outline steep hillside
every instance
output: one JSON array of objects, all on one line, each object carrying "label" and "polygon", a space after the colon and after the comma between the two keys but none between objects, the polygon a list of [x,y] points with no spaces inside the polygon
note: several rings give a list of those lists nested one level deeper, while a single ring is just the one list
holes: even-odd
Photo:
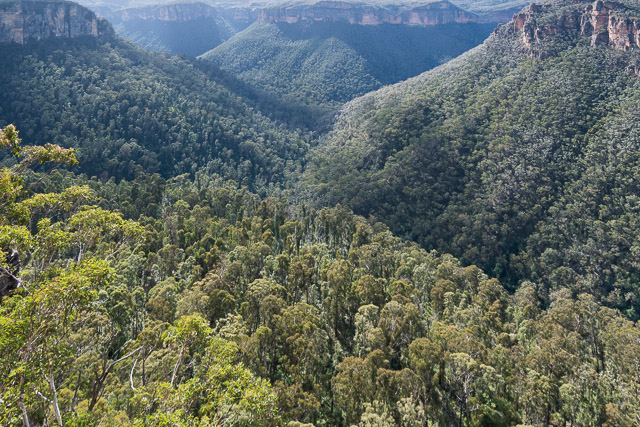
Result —
[{"label": "steep hillside", "polygon": [[120,9],[103,11],[103,15],[112,23],[117,34],[134,42],[145,48],[177,54],[181,53],[191,56],[197,56],[212,49],[249,25],[256,19],[257,12],[253,12],[249,9],[227,9],[216,7],[203,3],[175,3],[162,5]]},{"label": "steep hillside", "polygon": [[0,1],[0,43],[12,43],[24,44],[39,40],[51,38],[72,38],[84,36],[100,36],[109,35],[114,32],[105,20],[97,18],[95,14],[87,9],[75,3],[62,1]]},{"label": "steep hillside", "polygon": [[335,128],[315,153],[305,179],[319,203],[349,205],[358,213],[380,217],[398,233],[421,242],[426,247],[449,251],[469,263],[478,263],[513,287],[523,280],[535,280],[549,289],[568,288],[576,292],[589,291],[611,305],[625,309],[632,318],[640,316],[640,291],[636,285],[640,271],[635,255],[640,247],[640,215],[637,197],[640,178],[639,120],[640,81],[637,76],[640,59],[637,38],[636,3],[556,1],[540,6],[532,6],[500,28],[483,45],[444,66],[416,78],[362,97],[345,106]]},{"label": "steep hillside", "polygon": [[[308,149],[304,138],[272,119],[301,120],[297,107],[260,93],[209,63],[144,50],[108,32],[49,32],[54,22],[93,22],[93,14],[80,7],[47,5],[44,10],[63,11],[62,21],[38,14],[42,36],[0,43],[0,296],[0,426],[157,426],[286,427],[339,426],[380,427],[635,426],[640,422],[640,328],[638,302],[640,275],[640,46],[634,5],[564,1],[527,8],[480,47],[418,78],[375,92],[348,104],[330,135],[314,155],[304,183],[295,188]],[[367,216],[358,216],[345,206],[313,207],[302,197],[312,189],[319,204],[349,203]],[[422,244],[463,254],[464,260],[396,236],[381,220]],[[327,63],[343,48],[319,41]],[[23,25],[11,19],[8,35]]]},{"label": "steep hillside", "polygon": [[251,85],[258,87],[269,93],[274,93],[292,103],[313,111],[333,111],[338,105],[384,85],[397,82],[434,67],[477,45],[493,30],[496,24],[452,23],[425,26],[401,25],[386,23],[378,25],[358,25],[339,20],[335,22],[306,22],[293,23],[273,22],[257,23],[203,56]]},{"label": "steep hillside", "polygon": [[[297,1],[242,4],[231,3],[189,2],[136,6],[119,7],[107,4],[96,4],[91,6],[111,22],[118,34],[146,48],[177,54],[196,56],[201,54],[265,93],[282,98],[308,116],[321,117],[307,122],[324,123],[323,117],[346,101],[387,84],[396,82],[418,74],[460,54],[484,40],[497,23],[509,20],[514,12],[504,11],[476,14],[465,11],[445,0],[426,2],[408,2],[390,3],[370,1]],[[241,31],[254,22],[259,23],[247,31]],[[223,43],[220,49],[212,50]]]},{"label": "steep hillside", "polygon": [[117,37],[103,38],[85,37],[74,39],[51,39],[23,45],[0,43],[0,53],[9,60],[0,62],[0,125],[12,123],[25,129],[24,135],[38,144],[50,142],[77,149],[85,172],[98,176],[133,177],[141,171],[158,172],[168,176],[204,169],[255,187],[282,184],[288,174],[295,170],[306,151],[306,142],[260,113],[259,108],[275,115],[276,105],[250,102],[240,94],[248,92],[213,65],[145,51]]}]

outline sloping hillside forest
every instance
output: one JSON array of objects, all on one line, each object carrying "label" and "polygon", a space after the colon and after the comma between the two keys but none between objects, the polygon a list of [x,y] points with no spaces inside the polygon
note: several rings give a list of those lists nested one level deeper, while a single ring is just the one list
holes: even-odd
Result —
[{"label": "sloping hillside forest", "polygon": [[396,234],[420,242],[425,248],[439,248],[481,268],[513,290],[527,279],[551,288],[569,288],[576,294],[587,290],[606,304],[623,310],[630,319],[638,320],[640,296],[637,259],[638,131],[640,84],[637,73],[640,49],[621,51],[605,46],[590,46],[587,40],[557,38],[532,46],[533,52],[527,52],[508,26],[482,46],[432,72],[367,95],[348,104],[324,143],[315,151],[304,180],[314,189],[319,204],[344,204],[360,214],[374,215],[389,225]]},{"label": "sloping hillside forest", "polygon": [[29,165],[75,164],[74,152],[53,146],[19,147],[13,127],[4,128],[2,145],[19,157],[19,163],[2,170],[2,245],[21,253],[20,266],[3,263],[3,286],[18,275],[21,289],[3,298],[0,308],[0,348],[2,356],[2,425],[20,424],[27,416],[32,424],[106,425],[424,425],[425,421],[446,425],[500,425],[557,423],[631,425],[637,420],[640,329],[618,311],[598,304],[592,294],[575,295],[568,289],[551,292],[528,281],[512,294],[474,265],[465,267],[451,255],[442,255],[393,236],[387,226],[338,207],[317,210],[279,198],[261,198],[236,185],[198,173],[194,181],[183,175],[167,180],[154,173],[129,181],[100,181],[61,171],[31,171]]},{"label": "sloping hillside forest", "polygon": [[346,103],[335,118],[289,104],[280,91],[257,88],[208,61],[146,50],[112,34],[0,44],[0,231],[0,426],[403,426],[640,426],[640,295],[638,181],[640,73],[640,41],[621,45],[598,18],[590,31],[584,22],[604,11],[634,29],[638,8],[634,1],[612,4],[557,0],[524,10],[477,47],[441,67]]},{"label": "sloping hillside forest", "polygon": [[281,99],[318,117],[330,114],[346,102],[382,86],[407,79],[447,61],[482,42],[494,28],[496,24],[447,24],[423,28],[397,25],[359,26],[342,23],[316,23],[306,26],[287,24],[264,24],[256,23],[223,44],[203,54],[202,58],[213,62],[252,86],[277,95]]}]

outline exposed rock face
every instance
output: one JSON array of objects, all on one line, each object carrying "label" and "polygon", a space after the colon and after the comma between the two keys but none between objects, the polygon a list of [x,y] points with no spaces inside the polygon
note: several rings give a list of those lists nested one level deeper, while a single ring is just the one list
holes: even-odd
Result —
[{"label": "exposed rock face", "polygon": [[248,8],[216,8],[206,4],[197,2],[195,3],[179,3],[164,5],[135,8],[131,8],[115,11],[106,11],[104,16],[114,23],[125,22],[139,20],[174,22],[187,22],[204,18],[212,18],[216,19],[222,16],[235,22],[247,25],[254,22],[258,16],[257,10]]},{"label": "exposed rock face", "polygon": [[503,10],[483,15],[478,15],[462,10],[446,0],[442,0],[413,7],[393,5],[374,5],[364,3],[322,0],[311,4],[305,3],[293,4],[289,3],[285,6],[274,6],[254,5],[245,7],[213,6],[202,3],[177,3],[164,5],[122,9],[115,9],[108,7],[97,7],[98,13],[117,26],[122,23],[142,21],[187,22],[203,18],[222,19],[239,28],[243,28],[257,21],[263,23],[272,23],[307,24],[315,22],[345,22],[358,25],[396,24],[414,26],[428,26],[441,24],[474,22],[479,23],[497,23],[508,22],[517,10]]},{"label": "exposed rock face", "polygon": [[215,16],[217,14],[215,9],[202,3],[194,3],[192,4],[173,4],[160,6],[130,9],[126,9],[121,12],[120,17],[121,21],[128,21],[137,19],[179,22],[187,22],[195,19]]},{"label": "exposed rock face", "polygon": [[393,24],[415,26],[427,26],[451,23],[486,22],[496,22],[493,17],[479,16],[465,11],[444,0],[408,9],[395,6],[378,6],[336,1],[323,1],[310,5],[296,5],[288,7],[274,7],[261,10],[258,17],[258,22],[289,23],[338,22],[347,22],[352,24],[367,25]]},{"label": "exposed rock face", "polygon": [[199,2],[193,3],[178,3],[119,9],[100,8],[97,12],[112,23],[117,34],[134,42],[145,48],[176,54],[185,54],[191,56],[198,56],[216,47],[254,22],[257,17],[257,11],[249,8],[223,7],[213,6]]},{"label": "exposed rock face", "polygon": [[606,45],[619,50],[628,50],[634,48],[640,48],[640,18],[627,17],[630,13],[626,6],[620,3],[609,1],[596,0],[593,4],[577,1],[569,4],[575,5],[558,16],[550,23],[540,23],[541,16],[551,13],[552,8],[558,8],[557,4],[530,5],[525,11],[515,15],[513,19],[507,26],[509,31],[520,35],[524,45],[531,49],[548,39],[557,36],[589,38],[591,46],[601,46]]},{"label": "exposed rock face", "polygon": [[13,2],[0,4],[0,43],[13,42],[23,44],[33,41],[54,37],[69,38],[83,36],[97,36],[114,33],[107,21],[97,18],[94,13],[80,5],[69,2],[51,2],[17,1]]}]

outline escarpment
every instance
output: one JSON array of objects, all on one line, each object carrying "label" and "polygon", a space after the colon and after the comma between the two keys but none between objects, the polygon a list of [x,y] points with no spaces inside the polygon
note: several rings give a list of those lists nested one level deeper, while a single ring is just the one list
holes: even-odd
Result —
[{"label": "escarpment", "polygon": [[256,9],[246,7],[214,7],[204,3],[196,2],[194,3],[177,3],[112,10],[105,11],[103,15],[113,23],[118,24],[122,22],[139,21],[184,22],[188,22],[201,19],[228,20],[236,24],[243,24],[246,26],[254,22],[257,18],[258,13]]},{"label": "escarpment", "polygon": [[422,27],[452,23],[487,22],[498,22],[493,15],[481,16],[465,11],[445,0],[410,7],[390,5],[373,5],[369,4],[334,1],[321,1],[311,5],[297,4],[287,7],[273,7],[260,10],[258,21],[264,23],[285,23],[289,24],[323,22],[345,22],[358,25],[376,25],[387,24],[417,26]]},{"label": "escarpment", "polygon": [[507,31],[519,35],[524,46],[530,49],[534,56],[541,56],[536,48],[546,41],[563,38],[571,40],[588,39],[591,46],[607,46],[619,50],[629,50],[635,48],[640,48],[640,17],[635,17],[635,11],[618,2],[598,0],[592,3],[580,2],[575,2],[563,8],[559,8],[557,3],[533,4],[524,11],[515,15],[513,19],[507,26]]},{"label": "escarpment", "polygon": [[0,43],[7,43],[12,42],[20,44],[25,44],[33,41],[50,38],[70,38],[82,36],[94,36],[109,35],[113,33],[111,26],[106,20],[98,18],[93,12],[82,6],[71,2],[16,1],[0,4]]}]

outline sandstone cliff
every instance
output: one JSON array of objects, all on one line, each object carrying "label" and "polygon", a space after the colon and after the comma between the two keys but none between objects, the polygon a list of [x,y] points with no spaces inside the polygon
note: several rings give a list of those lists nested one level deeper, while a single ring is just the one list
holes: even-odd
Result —
[{"label": "sandstone cliff", "polygon": [[106,34],[112,34],[113,30],[107,21],[97,18],[95,14],[86,8],[75,3],[64,2],[17,1],[16,2],[0,3],[0,43],[13,42],[23,44],[33,41],[54,37],[70,38],[81,36],[98,36]]},{"label": "sandstone cliff", "polygon": [[634,17],[634,12],[621,3],[610,1],[597,0],[592,3],[577,1],[565,4],[551,3],[539,5],[533,4],[522,12],[514,16],[513,20],[507,25],[507,31],[517,34],[525,46],[531,50],[532,54],[536,56],[536,48],[546,41],[561,38],[570,39],[587,38],[591,46],[609,46],[614,49],[627,50],[640,47],[640,18]]},{"label": "sandstone cliff", "polygon": [[192,3],[178,3],[163,5],[134,8],[129,8],[118,10],[106,10],[101,14],[115,24],[138,20],[173,22],[187,22],[205,18],[209,18],[218,19],[222,17],[235,23],[248,25],[254,22],[257,18],[258,14],[257,10],[251,8],[233,7],[218,8],[199,2]]},{"label": "sandstone cliff", "polygon": [[125,21],[138,20],[136,19],[180,22],[187,22],[196,19],[217,16],[217,10],[210,6],[202,3],[185,3],[181,4],[174,4],[137,8],[124,9],[118,13],[120,20]]},{"label": "sandstone cliff", "polygon": [[360,25],[397,24],[413,26],[427,26],[450,23],[495,23],[508,22],[517,10],[508,9],[481,15],[477,15],[463,10],[446,0],[439,0],[418,5],[388,5],[341,1],[321,0],[314,3],[297,2],[268,6],[256,3],[245,7],[241,6],[220,5],[213,6],[199,2],[189,2],[121,9],[106,7],[97,7],[98,13],[117,26],[123,23],[139,21],[188,22],[204,18],[227,21],[236,28],[243,28],[254,22],[302,24],[317,22],[344,22]]},{"label": "sandstone cliff", "polygon": [[322,1],[312,4],[296,4],[286,7],[273,7],[260,10],[258,18],[258,22],[291,23],[334,22],[347,22],[352,24],[367,25],[393,24],[415,26],[427,26],[451,23],[486,22],[494,22],[492,17],[486,16],[479,16],[465,11],[445,0],[441,0],[413,7],[405,7],[388,5],[382,6],[359,3],[335,1]]}]

